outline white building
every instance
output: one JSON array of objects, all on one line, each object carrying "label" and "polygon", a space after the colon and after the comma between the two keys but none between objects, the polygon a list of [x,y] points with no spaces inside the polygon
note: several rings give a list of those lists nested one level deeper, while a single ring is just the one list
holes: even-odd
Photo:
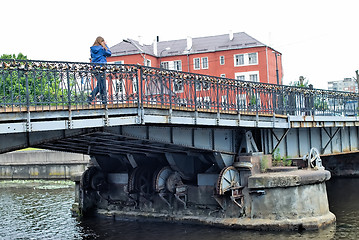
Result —
[{"label": "white building", "polygon": [[341,91],[350,92],[354,92],[358,93],[358,85],[354,78],[344,78],[344,80],[332,81],[328,82],[328,90]]}]

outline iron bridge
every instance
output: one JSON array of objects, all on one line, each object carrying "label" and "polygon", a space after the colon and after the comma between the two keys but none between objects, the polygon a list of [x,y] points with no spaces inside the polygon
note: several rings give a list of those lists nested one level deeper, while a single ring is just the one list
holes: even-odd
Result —
[{"label": "iron bridge", "polygon": [[[242,81],[211,76],[133,65],[122,65],[114,64],[98,65],[90,63],[40,61],[26,61],[2,59],[0,63],[0,153],[31,147],[87,154],[103,160],[105,167],[111,169],[111,162],[116,162],[126,166],[130,164],[132,168],[150,161],[166,162],[183,173],[183,178],[188,178],[199,169],[220,168],[231,165],[238,154],[251,152],[276,153],[283,157],[300,158],[309,152],[312,147],[319,148],[321,155],[357,151],[359,146],[358,94],[352,93]],[[88,96],[96,84],[96,78],[100,73],[105,77],[107,88],[106,96],[102,96],[89,102]]]}]

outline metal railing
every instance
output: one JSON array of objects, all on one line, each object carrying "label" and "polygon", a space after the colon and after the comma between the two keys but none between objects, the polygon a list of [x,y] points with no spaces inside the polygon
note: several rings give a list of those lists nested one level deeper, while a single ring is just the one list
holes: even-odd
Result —
[{"label": "metal railing", "polygon": [[[174,109],[193,111],[224,112],[229,113],[305,115],[357,116],[359,95],[355,93],[332,91],[244,81],[177,71],[146,67],[137,65],[113,64],[102,64],[67,62],[41,61],[0,59],[0,110],[7,111],[23,111],[61,109],[79,109],[108,106],[115,107],[130,107]],[[89,96],[97,83],[97,79],[102,77],[106,80],[106,93],[91,100]]]}]

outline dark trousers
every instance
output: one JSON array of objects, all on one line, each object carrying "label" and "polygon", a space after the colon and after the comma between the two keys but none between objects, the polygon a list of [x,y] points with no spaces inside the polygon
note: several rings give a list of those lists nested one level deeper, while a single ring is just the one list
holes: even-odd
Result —
[{"label": "dark trousers", "polygon": [[106,84],[106,80],[105,73],[94,73],[95,76],[97,80],[97,84],[95,88],[93,90],[90,95],[91,100],[92,100],[97,97],[95,96],[99,93],[100,94],[100,98],[103,104],[106,104],[107,102],[107,95]]}]

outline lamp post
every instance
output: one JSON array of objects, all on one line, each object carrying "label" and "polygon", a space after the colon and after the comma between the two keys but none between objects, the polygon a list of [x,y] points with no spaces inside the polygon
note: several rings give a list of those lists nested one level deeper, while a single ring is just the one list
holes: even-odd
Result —
[{"label": "lamp post", "polygon": [[161,51],[159,57],[159,61],[160,59],[159,63],[159,67],[162,68],[161,61],[162,53],[165,51],[167,51],[171,49],[170,47],[167,47]]},{"label": "lamp post", "polygon": [[278,69],[277,56],[280,56],[281,54],[275,51],[271,51],[275,54],[276,66],[276,73],[277,85],[279,85],[279,74]]},{"label": "lamp post", "polygon": [[138,50],[139,50],[140,54],[143,58],[143,66],[146,66],[146,60],[144,52],[138,45],[137,47],[137,44],[133,42],[129,39],[123,39],[123,42],[128,43],[132,45]]}]

